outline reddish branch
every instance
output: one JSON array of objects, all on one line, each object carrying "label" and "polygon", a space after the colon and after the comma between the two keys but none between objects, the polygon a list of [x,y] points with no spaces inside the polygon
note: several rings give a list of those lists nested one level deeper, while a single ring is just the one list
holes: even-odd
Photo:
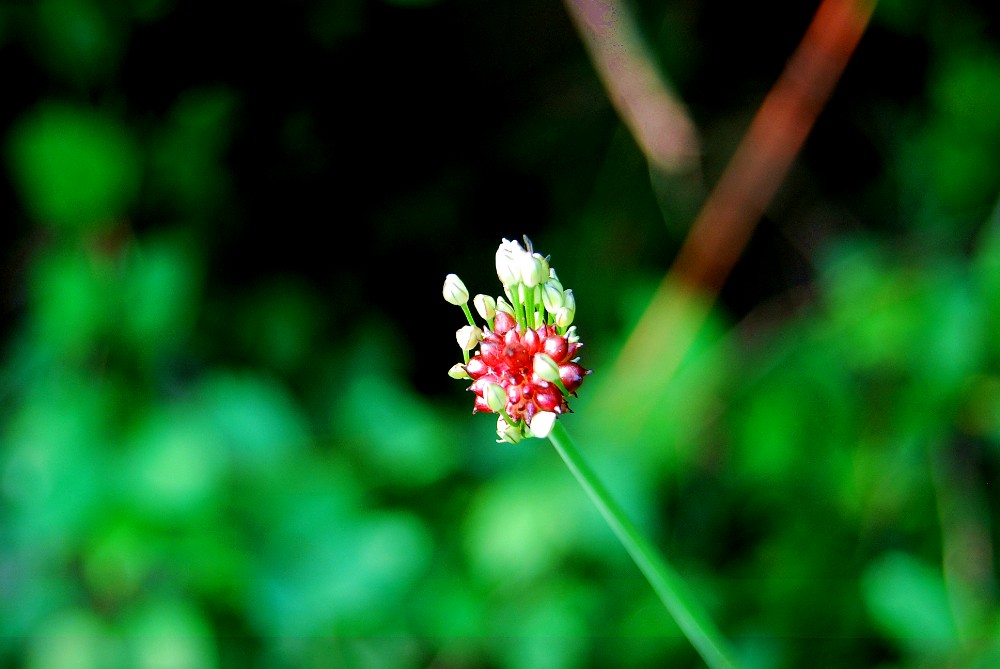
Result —
[{"label": "reddish branch", "polygon": [[[627,386],[640,391],[629,395],[648,397],[648,406],[625,408],[638,426],[644,412],[655,411],[659,389],[668,383],[695,336],[710,307],[795,158],[841,76],[870,19],[874,4],[871,0],[823,0],[803,38],[761,106],[723,174],[702,207],[674,263],[624,347],[602,391],[594,399],[593,411],[615,411],[621,408],[618,389]],[[649,365],[648,360],[658,360],[658,365]]]},{"label": "reddish branch", "polygon": [[867,25],[874,5],[862,0],[823,0],[799,46],[755,116],[750,127],[716,186],[704,204],[675,262],[671,274],[688,285],[715,294],[721,287],[748,240],[754,227],[770,202],[839,80]]}]

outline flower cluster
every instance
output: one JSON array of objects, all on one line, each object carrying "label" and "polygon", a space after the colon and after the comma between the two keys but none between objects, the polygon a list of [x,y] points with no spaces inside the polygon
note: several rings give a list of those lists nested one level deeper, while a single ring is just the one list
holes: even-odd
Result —
[{"label": "flower cluster", "polygon": [[499,413],[497,425],[498,442],[518,443],[523,437],[546,437],[558,416],[569,411],[568,396],[573,396],[590,370],[580,366],[576,354],[581,345],[573,322],[576,306],[573,290],[563,288],[547,258],[533,251],[530,240],[525,236],[525,247],[516,241],[503,240],[496,254],[496,269],[505,293],[495,298],[480,293],[473,298],[474,307],[486,324],[485,329],[477,326],[468,305],[469,294],[462,280],[453,273],[446,277],[443,290],[445,300],[462,308],[469,324],[459,329],[455,335],[464,355],[464,364],[455,364],[448,373],[455,379],[472,379],[470,390],[476,394],[473,412]]}]

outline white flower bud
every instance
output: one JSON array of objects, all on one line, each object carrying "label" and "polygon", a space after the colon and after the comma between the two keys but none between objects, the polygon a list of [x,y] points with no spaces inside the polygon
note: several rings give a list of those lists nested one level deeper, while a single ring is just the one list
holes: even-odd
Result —
[{"label": "white flower bud", "polygon": [[449,369],[448,374],[451,378],[456,379],[467,379],[471,378],[468,374],[464,365],[460,363],[457,363]]},{"label": "white flower bud", "polygon": [[499,296],[496,301],[496,311],[501,311],[514,316],[515,314],[514,310],[512,306],[503,296]]},{"label": "white flower bud", "polygon": [[563,328],[570,326],[572,323],[574,315],[570,309],[564,306],[558,309],[555,313],[555,322],[558,327]]},{"label": "white flower bud", "polygon": [[533,370],[539,377],[549,382],[555,383],[560,381],[560,375],[559,368],[551,356],[545,353],[540,352],[535,354],[533,361]]},{"label": "white flower bud", "polygon": [[555,312],[555,316],[556,324],[560,327],[567,327],[572,324],[575,317],[576,305],[575,295],[571,289],[566,289],[563,293],[564,300],[561,308]]},{"label": "white flower bud", "polygon": [[572,310],[575,315],[576,305],[575,295],[572,289],[565,289],[564,292],[564,306]]},{"label": "white flower bud", "polygon": [[463,281],[455,274],[447,274],[443,288],[443,296],[446,301],[457,306],[460,306],[468,302],[469,296],[467,289]]},{"label": "white flower bud", "polygon": [[507,403],[507,394],[503,387],[498,384],[489,382],[484,385],[483,394],[484,400],[492,412],[500,413],[505,410]]},{"label": "white flower bud", "polygon": [[510,241],[504,238],[496,253],[496,267],[498,276],[501,282],[506,286],[510,286],[520,282],[520,274],[519,270],[520,262],[520,258],[526,253],[517,241]]},{"label": "white flower bud", "polygon": [[470,351],[474,349],[482,338],[482,333],[481,329],[475,326],[467,325],[458,329],[456,333],[456,339],[459,345],[463,350]]},{"label": "white flower bud", "polygon": [[557,413],[541,411],[535,414],[532,420],[529,428],[531,436],[542,438],[546,438],[550,434],[555,422],[557,418]]},{"label": "white flower bud", "polygon": [[542,299],[545,310],[549,313],[556,313],[564,304],[564,296],[562,287],[558,280],[550,279],[543,284],[542,289]]},{"label": "white flower bud", "polygon": [[500,438],[496,443],[506,443],[517,444],[525,437],[519,425],[510,425],[502,416],[498,418],[497,427],[497,433]]},{"label": "white flower bud", "polygon": [[490,320],[494,318],[497,306],[495,300],[490,296],[482,294],[477,294],[473,300],[474,306],[481,317],[486,320]]},{"label": "white flower bud", "polygon": [[527,287],[532,288],[547,280],[549,272],[549,266],[544,257],[537,253],[523,253],[519,260],[520,276],[521,280]]}]

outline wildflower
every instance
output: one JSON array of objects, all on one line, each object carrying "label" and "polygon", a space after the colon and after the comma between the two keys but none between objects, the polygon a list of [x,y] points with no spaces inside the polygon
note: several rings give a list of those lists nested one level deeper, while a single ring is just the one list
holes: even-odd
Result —
[{"label": "wildflower", "polygon": [[460,329],[456,336],[466,356],[463,378],[453,368],[450,374],[454,378],[472,379],[470,389],[475,395],[472,411],[498,414],[497,433],[501,442],[516,443],[529,436],[546,437],[558,417],[571,411],[568,402],[591,371],[580,365],[577,353],[581,346],[575,326],[570,327],[576,304],[571,290],[564,290],[547,258],[533,251],[529,240],[525,237],[526,249],[515,241],[503,240],[496,253],[497,273],[512,304],[501,296],[494,301],[484,295],[477,295],[474,302],[478,314],[489,322],[484,330],[473,324]]}]

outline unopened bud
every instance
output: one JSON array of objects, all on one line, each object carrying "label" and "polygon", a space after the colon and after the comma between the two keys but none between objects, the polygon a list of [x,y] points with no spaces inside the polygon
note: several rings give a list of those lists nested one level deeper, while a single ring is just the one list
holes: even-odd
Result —
[{"label": "unopened bud", "polygon": [[542,299],[545,310],[549,313],[555,314],[564,304],[564,295],[562,287],[558,280],[550,279],[543,284],[542,289]]},{"label": "unopened bud", "polygon": [[507,443],[516,444],[520,442],[525,436],[522,431],[520,425],[510,425],[501,415],[497,422],[497,434],[500,438],[496,443]]},{"label": "unopened bud", "polygon": [[571,325],[574,315],[570,309],[564,306],[558,309],[555,313],[555,322],[558,327],[565,328]]},{"label": "unopened bud", "polygon": [[486,320],[490,320],[494,318],[497,306],[495,300],[490,296],[482,294],[477,294],[473,300],[474,306],[481,317]]},{"label": "unopened bud", "polygon": [[483,389],[483,397],[491,411],[496,413],[500,413],[504,411],[507,403],[507,397],[506,392],[503,387],[495,383],[486,383]]},{"label": "unopened bud", "polygon": [[533,361],[533,368],[535,373],[541,378],[549,382],[555,383],[560,380],[560,373],[558,365],[555,362],[548,354],[539,352],[535,354]]},{"label": "unopened bud", "polygon": [[456,274],[447,274],[443,288],[443,296],[446,301],[457,306],[460,306],[468,302],[469,296],[467,289],[464,283]]},{"label": "unopened bud", "polygon": [[576,305],[575,295],[572,289],[565,289],[564,292],[564,306],[568,308],[575,314],[577,303]]},{"label": "unopened bud", "polygon": [[514,285],[520,282],[520,257],[526,253],[518,242],[505,239],[504,238],[496,253],[496,267],[498,276],[501,282],[506,286]]},{"label": "unopened bud", "polygon": [[522,282],[528,287],[531,288],[540,284],[548,279],[549,270],[549,266],[546,260],[539,253],[524,253],[519,260],[520,266],[520,274]]},{"label": "unopened bud", "polygon": [[550,434],[558,415],[552,412],[543,411],[535,414],[531,421],[530,428],[531,435],[540,438],[546,438]]},{"label": "unopened bud", "polygon": [[510,303],[502,296],[498,296],[495,304],[496,306],[496,311],[501,311],[511,315],[515,315],[514,309]]},{"label": "unopened bud", "polygon": [[459,345],[463,350],[470,351],[476,347],[478,343],[482,338],[482,333],[481,329],[475,326],[467,325],[458,329],[456,333],[456,339]]}]

